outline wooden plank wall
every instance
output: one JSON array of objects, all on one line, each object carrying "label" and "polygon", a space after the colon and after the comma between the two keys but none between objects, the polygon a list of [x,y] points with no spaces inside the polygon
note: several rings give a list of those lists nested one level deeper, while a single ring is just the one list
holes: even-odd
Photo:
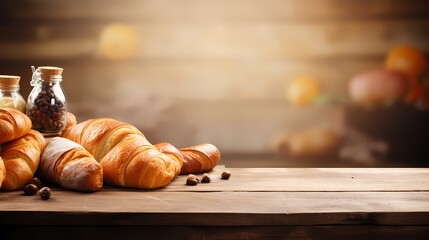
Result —
[{"label": "wooden plank wall", "polygon": [[[394,45],[407,43],[429,52],[429,2],[425,0],[256,0],[182,0],[178,1],[158,0],[80,0],[4,1],[0,2],[0,73],[22,75],[21,92],[26,98],[30,91],[30,65],[52,65],[64,67],[64,86],[69,102],[69,110],[75,113],[80,120],[96,117],[114,117],[134,124],[143,131],[151,142],[169,141],[179,147],[205,142],[213,142],[225,153],[270,153],[273,140],[284,131],[320,125],[342,130],[342,105],[300,108],[291,106],[285,101],[285,87],[295,75],[310,74],[320,80],[324,93],[345,96],[348,81],[354,74],[367,69],[381,67],[385,53]],[[136,59],[119,62],[110,62],[100,57],[98,50],[99,37],[103,27],[112,22],[126,23],[136,28],[140,38],[140,46]]]}]

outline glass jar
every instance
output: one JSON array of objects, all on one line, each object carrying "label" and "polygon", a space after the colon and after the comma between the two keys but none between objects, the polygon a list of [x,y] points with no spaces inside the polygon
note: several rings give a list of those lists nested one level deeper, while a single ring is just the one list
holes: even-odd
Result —
[{"label": "glass jar", "polygon": [[60,133],[66,125],[67,104],[64,92],[60,84],[62,80],[62,75],[63,69],[56,67],[39,67],[36,69],[32,66],[33,73],[31,83],[30,83],[33,88],[29,95],[27,102],[27,116],[32,120],[32,128],[40,132],[45,135],[55,135]]},{"label": "glass jar", "polygon": [[24,99],[20,93],[19,91],[20,87],[19,83],[20,79],[20,76],[4,75],[0,75],[0,108],[13,108],[25,113],[26,108],[26,104]]}]

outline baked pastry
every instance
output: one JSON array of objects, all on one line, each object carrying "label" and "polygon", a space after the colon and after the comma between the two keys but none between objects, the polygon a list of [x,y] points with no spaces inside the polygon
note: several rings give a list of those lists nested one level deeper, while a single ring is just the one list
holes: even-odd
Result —
[{"label": "baked pastry", "polygon": [[6,177],[6,171],[4,163],[2,158],[0,156],[0,188],[2,184],[2,183]]},{"label": "baked pastry", "polygon": [[58,184],[65,188],[78,191],[96,191],[101,189],[103,185],[103,173],[101,165],[97,162],[91,154],[78,144],[65,138],[59,137],[54,137],[48,144],[42,154],[40,164],[38,171],[39,176],[45,179]]},{"label": "baked pastry", "polygon": [[30,130],[27,134],[17,139],[3,145],[0,155],[3,159],[6,170],[6,177],[2,184],[1,188],[5,190],[17,190],[23,187],[34,175],[40,163],[40,156],[45,147],[45,140],[41,133],[35,130]]},{"label": "baked pastry", "polygon": [[183,163],[180,174],[203,173],[211,170],[217,165],[220,160],[220,153],[218,149],[212,144],[201,144],[193,146],[179,149],[183,157]]},{"label": "baked pastry", "polygon": [[23,113],[15,109],[11,108],[0,108],[0,144],[2,144],[16,139],[27,134],[30,130],[32,126],[31,120]]},{"label": "baked pastry", "polygon": [[[216,146],[212,144],[200,144],[193,146],[184,148],[180,148],[179,151],[183,158],[183,163],[180,174],[190,174],[203,173],[211,170],[219,163],[220,159],[220,153]],[[167,153],[172,151],[172,145],[167,143],[162,143],[154,145],[162,152]]]},{"label": "baked pastry", "polygon": [[77,120],[74,114],[70,112],[67,112],[66,115],[66,124],[65,129],[66,129],[77,124]]},{"label": "baked pastry", "polygon": [[135,126],[109,118],[100,118],[96,119],[91,119],[80,123],[65,130],[61,135],[83,146],[101,165],[103,169],[103,177],[105,183],[116,186],[148,189],[166,186],[173,178],[179,174],[183,161],[181,155],[177,154],[166,154],[161,152],[145,138],[145,137]]}]

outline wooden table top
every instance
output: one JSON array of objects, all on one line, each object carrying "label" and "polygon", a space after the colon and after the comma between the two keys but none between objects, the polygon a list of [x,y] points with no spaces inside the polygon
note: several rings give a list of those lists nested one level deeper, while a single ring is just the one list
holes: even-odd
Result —
[{"label": "wooden table top", "polygon": [[7,192],[0,192],[0,229],[3,239],[25,239],[43,236],[42,240],[53,239],[78,239],[82,240],[107,239],[142,239],[147,237],[157,239],[345,239],[426,239],[429,234],[429,169],[425,168],[228,168],[232,175],[228,181],[220,179],[221,172],[225,170],[224,166],[219,166],[210,173],[213,182],[189,186],[185,184],[187,176],[178,176],[166,188],[151,190],[144,190],[117,188],[106,186],[96,193],[81,193],[53,187],[51,198],[45,201],[36,196],[25,196],[21,191]]},{"label": "wooden table top", "polygon": [[0,192],[0,225],[53,225],[80,225],[135,226],[155,225],[220,226],[262,226],[281,225],[285,226],[300,225],[360,225],[364,224],[385,225],[429,225],[429,169],[425,168],[227,168],[233,174],[229,180],[220,179],[221,172],[225,170],[224,166],[219,166],[210,173],[213,182],[189,186],[185,184],[187,176],[178,176],[165,188],[153,190],[122,189],[106,186],[97,193],[80,193],[57,188],[52,188],[52,197],[44,202],[37,196],[24,196],[21,191],[9,192]]},{"label": "wooden table top", "polygon": [[[221,172],[226,169],[221,165],[210,173],[212,179],[211,183],[201,183],[195,186],[189,186],[185,184],[187,176],[178,176],[165,188],[153,190],[124,189],[105,186],[101,191],[93,193],[83,193],[70,191],[53,187],[51,199],[44,201],[37,196],[24,196],[21,191],[9,192],[0,192],[0,224],[31,224],[35,221],[39,224],[88,224],[117,225],[174,224],[178,222],[189,225],[265,225],[275,224],[290,225],[341,224],[361,224],[370,222],[379,224],[400,225],[429,225],[429,169],[423,168],[234,168],[227,169],[233,174],[229,180],[220,179]],[[247,215],[252,217],[236,218],[241,215]]]}]

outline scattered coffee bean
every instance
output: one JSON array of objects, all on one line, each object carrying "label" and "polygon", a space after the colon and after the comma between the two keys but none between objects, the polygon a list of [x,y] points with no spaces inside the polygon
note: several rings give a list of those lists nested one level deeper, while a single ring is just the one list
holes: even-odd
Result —
[{"label": "scattered coffee bean", "polygon": [[42,188],[43,187],[43,183],[42,182],[39,178],[35,177],[34,177],[26,184],[32,184],[36,185],[38,190]]},{"label": "scattered coffee bean", "polygon": [[227,180],[230,178],[231,174],[229,171],[224,171],[223,173],[222,171],[221,177],[222,179]]},{"label": "scattered coffee bean", "polygon": [[211,180],[210,176],[208,175],[210,174],[205,173],[202,175],[201,182],[204,183],[209,183]]},{"label": "scattered coffee bean", "polygon": [[200,182],[199,178],[196,175],[190,174],[189,175],[186,182],[187,185],[196,185]]},{"label": "scattered coffee bean", "polygon": [[35,195],[37,193],[38,189],[38,187],[34,184],[28,184],[23,187],[24,194],[29,196],[30,195]]},{"label": "scattered coffee bean", "polygon": [[49,199],[51,195],[51,191],[49,187],[43,187],[43,188],[39,190],[39,194],[42,199],[45,200]]}]

